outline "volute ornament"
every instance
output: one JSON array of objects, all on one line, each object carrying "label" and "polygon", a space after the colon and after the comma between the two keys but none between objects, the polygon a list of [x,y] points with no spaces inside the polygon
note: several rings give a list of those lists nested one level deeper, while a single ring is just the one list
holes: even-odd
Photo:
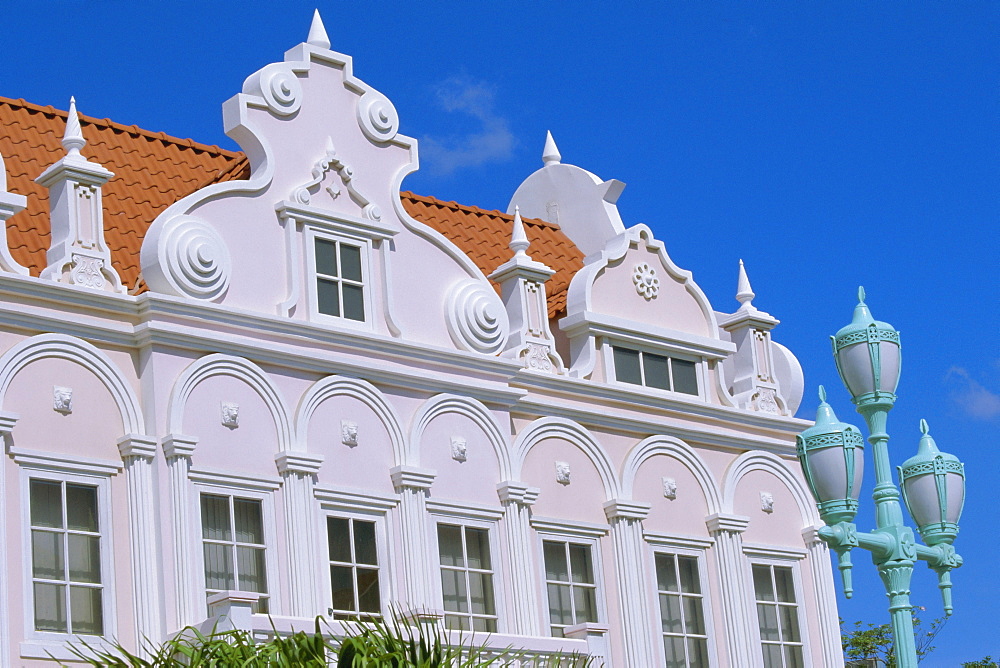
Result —
[{"label": "volute ornament", "polygon": [[509,321],[505,308],[498,295],[488,285],[474,279],[466,279],[454,285],[446,300],[446,314],[449,331],[455,343],[464,349],[485,354],[496,354],[502,350],[507,340],[509,331]]}]

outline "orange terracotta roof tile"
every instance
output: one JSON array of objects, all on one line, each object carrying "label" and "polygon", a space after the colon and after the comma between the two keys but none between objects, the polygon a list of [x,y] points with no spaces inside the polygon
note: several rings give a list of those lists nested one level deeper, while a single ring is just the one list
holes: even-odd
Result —
[{"label": "orange terracotta roof tile", "polygon": [[[112,263],[133,294],[145,291],[139,272],[139,253],[145,232],[158,214],[173,202],[209,184],[250,178],[249,162],[244,154],[113,122],[80,115],[81,125],[88,143],[81,153],[116,174],[103,188],[105,237],[112,254]],[[37,276],[45,265],[45,253],[49,244],[48,191],[33,180],[66,153],[60,143],[65,127],[66,112],[0,96],[0,152],[6,164],[9,191],[28,196],[28,208],[7,221],[7,236],[13,257]],[[486,275],[514,255],[508,247],[513,217],[506,214],[405,192],[400,194],[405,210],[414,218],[437,230],[461,248]],[[557,271],[547,284],[549,315],[554,318],[565,312],[567,287],[573,275],[582,267],[583,254],[556,225],[542,220],[525,218],[524,223],[531,244],[529,255]]]}]

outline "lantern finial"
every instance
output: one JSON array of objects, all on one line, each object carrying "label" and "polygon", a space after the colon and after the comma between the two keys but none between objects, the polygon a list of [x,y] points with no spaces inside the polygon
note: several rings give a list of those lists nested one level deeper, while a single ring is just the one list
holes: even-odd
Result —
[{"label": "lantern finial", "polygon": [[863,286],[859,286],[858,291],[858,299],[861,304],[865,303],[865,298],[866,296],[865,291]]},{"label": "lantern finial", "polygon": [[818,393],[820,401],[825,404],[827,400],[827,394],[824,385],[819,385]]},{"label": "lantern finial", "polygon": [[929,427],[926,419],[921,418],[920,423],[920,429],[922,434],[926,436],[929,432]]}]

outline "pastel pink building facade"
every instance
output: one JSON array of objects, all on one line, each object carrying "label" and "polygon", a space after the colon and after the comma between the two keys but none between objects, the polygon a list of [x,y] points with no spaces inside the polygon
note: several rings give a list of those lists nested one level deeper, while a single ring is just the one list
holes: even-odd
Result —
[{"label": "pastel pink building facade", "polygon": [[[625,225],[615,205],[624,185],[565,163],[550,136],[540,169],[524,180],[511,199],[510,258],[487,277],[455,243],[409,215],[398,197],[403,178],[417,167],[417,142],[401,134],[392,102],[353,75],[351,58],[333,51],[318,20],[306,41],[251,76],[223,107],[226,132],[246,151],[250,180],[212,184],[180,199],[157,216],[142,241],[141,270],[148,291],[129,295],[115,271],[105,242],[100,188],[114,175],[86,157],[86,135],[69,115],[64,156],[36,179],[50,192],[52,240],[41,275],[33,276],[0,246],[0,429],[6,446],[0,474],[0,664],[51,665],[50,656],[66,660],[68,640],[114,638],[130,646],[219,618],[260,634],[312,627],[316,614],[333,619],[399,610],[419,622],[472,631],[495,647],[518,646],[539,657],[559,651],[593,655],[606,666],[842,666],[831,563],[794,454],[794,435],[810,424],[793,417],[802,396],[802,372],[793,354],[770,338],[778,320],[753,306],[754,293],[741,266],[735,312],[715,310],[689,272],[676,266],[648,227]],[[551,269],[533,258],[520,215],[555,222],[587,257],[567,290],[565,316],[550,320],[545,293]],[[18,214],[25,204],[0,171],[0,221]]]}]

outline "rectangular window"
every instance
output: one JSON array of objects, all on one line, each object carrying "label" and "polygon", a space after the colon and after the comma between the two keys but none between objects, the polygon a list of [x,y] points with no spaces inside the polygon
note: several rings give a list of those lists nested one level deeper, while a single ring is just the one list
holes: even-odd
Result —
[{"label": "rectangular window", "polygon": [[314,246],[317,289],[317,310],[323,314],[363,322],[365,318],[363,274],[362,269],[362,247],[327,238],[316,238]]},{"label": "rectangular window", "polygon": [[758,620],[765,668],[800,668],[804,667],[802,642],[799,627],[792,569],[788,567],[763,564],[753,564],[752,571]]},{"label": "rectangular window", "polygon": [[494,599],[493,576],[488,531],[484,529],[439,523],[438,532],[443,600],[445,612],[445,626],[450,629],[497,632],[497,618]]},{"label": "rectangular window", "polygon": [[621,347],[613,346],[613,354],[616,380],[622,382],[698,396],[697,367],[696,362]]},{"label": "rectangular window", "polygon": [[655,554],[655,563],[665,663],[666,668],[705,668],[709,667],[707,637],[704,608],[697,561],[695,557],[670,554]]},{"label": "rectangular window", "polygon": [[336,517],[327,517],[328,548],[331,583],[331,605],[334,619],[354,618],[360,616],[378,616],[381,612],[381,606],[375,522]]},{"label": "rectangular window", "polygon": [[596,589],[590,545],[548,540],[543,542],[543,551],[551,633],[555,637],[562,637],[565,627],[587,622],[597,622]]},{"label": "rectangular window", "polygon": [[95,486],[31,478],[29,485],[32,578],[35,631],[96,635],[104,634],[101,539],[98,508],[98,490]]},{"label": "rectangular window", "polygon": [[251,499],[205,493],[201,495],[201,508],[206,589],[208,596],[226,590],[238,590],[260,593],[259,601],[253,607],[253,613],[267,613],[269,609],[266,569],[266,549],[264,541],[262,502],[258,499]]}]

